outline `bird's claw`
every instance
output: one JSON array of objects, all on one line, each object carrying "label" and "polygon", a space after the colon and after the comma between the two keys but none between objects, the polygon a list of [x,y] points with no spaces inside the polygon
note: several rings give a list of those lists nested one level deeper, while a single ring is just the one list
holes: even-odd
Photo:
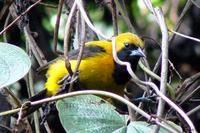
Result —
[{"label": "bird's claw", "polygon": [[51,103],[45,105],[42,118],[41,117],[42,120],[40,124],[43,125],[47,119],[48,115],[50,114],[53,109],[54,111],[55,106],[55,102]]},{"label": "bird's claw", "polygon": [[78,70],[74,75],[73,79],[72,80],[72,76],[68,75],[64,76],[61,80],[59,80],[58,84],[60,85],[64,83],[69,84],[73,83],[71,82],[76,82],[78,78],[79,72]]}]

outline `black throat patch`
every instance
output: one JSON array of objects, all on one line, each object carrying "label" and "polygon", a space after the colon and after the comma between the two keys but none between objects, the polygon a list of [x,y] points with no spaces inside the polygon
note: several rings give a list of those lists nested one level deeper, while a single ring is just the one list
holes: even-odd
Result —
[{"label": "black throat patch", "polygon": [[[115,67],[114,67],[115,69],[113,73],[113,77],[116,83],[120,85],[126,84],[130,79],[131,77],[127,70],[126,66],[124,66],[120,65],[115,62]],[[122,61],[125,61],[130,63],[131,65],[132,70],[135,72],[136,70],[139,59],[139,57],[130,57],[127,55],[131,54],[126,51],[122,51],[118,53],[117,54],[118,58]]]}]

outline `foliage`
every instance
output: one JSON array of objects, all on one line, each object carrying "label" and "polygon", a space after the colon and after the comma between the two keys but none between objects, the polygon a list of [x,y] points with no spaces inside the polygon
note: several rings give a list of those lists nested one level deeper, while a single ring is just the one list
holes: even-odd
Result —
[{"label": "foliage", "polygon": [[31,66],[31,62],[28,56],[21,48],[14,46],[16,45],[7,44],[9,43],[4,43],[0,42],[0,88],[2,88],[6,86],[10,85],[22,78],[27,74]]}]

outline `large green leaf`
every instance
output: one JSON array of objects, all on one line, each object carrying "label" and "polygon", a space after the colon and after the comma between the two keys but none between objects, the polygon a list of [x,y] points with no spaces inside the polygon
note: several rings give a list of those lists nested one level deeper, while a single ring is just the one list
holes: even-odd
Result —
[{"label": "large green leaf", "polygon": [[17,81],[26,75],[29,70],[31,65],[31,62],[27,54],[20,48],[16,46],[6,43],[0,42],[0,88],[7,86]]},{"label": "large green leaf", "polygon": [[102,99],[96,96],[92,95],[83,95],[79,96],[76,96],[68,98],[66,98],[57,102],[57,108],[59,112],[59,116],[62,124],[65,129],[68,133],[110,133],[116,131],[116,133],[125,133],[126,129],[126,127],[125,116],[122,116],[116,112],[114,107],[110,104],[106,102]]}]

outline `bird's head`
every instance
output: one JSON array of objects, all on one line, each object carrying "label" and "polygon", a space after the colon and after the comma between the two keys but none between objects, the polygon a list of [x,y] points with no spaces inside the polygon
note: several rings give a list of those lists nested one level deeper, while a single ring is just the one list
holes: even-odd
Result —
[{"label": "bird's head", "polygon": [[144,47],[144,43],[141,38],[140,39],[137,35],[127,32],[129,33],[125,33],[119,34],[116,38],[116,47],[118,58],[123,61],[127,61],[132,62],[136,60],[137,61],[138,61],[140,57],[144,57],[145,56],[142,50]]}]

